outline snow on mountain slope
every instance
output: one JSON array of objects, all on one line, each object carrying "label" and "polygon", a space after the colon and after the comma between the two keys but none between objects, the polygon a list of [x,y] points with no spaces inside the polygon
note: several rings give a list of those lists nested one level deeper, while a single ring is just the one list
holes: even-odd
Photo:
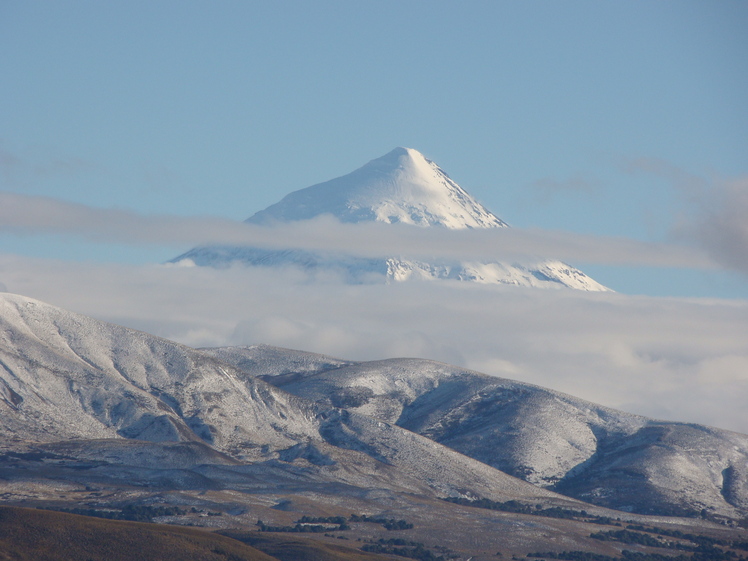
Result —
[{"label": "snow on mountain slope", "polygon": [[[502,228],[508,226],[473,198],[433,162],[414,149],[398,148],[344,176],[290,193],[279,202],[253,215],[246,222],[261,224],[275,224],[309,219],[328,213],[343,222],[355,223],[371,221],[453,229],[482,228]],[[201,266],[223,267],[236,262],[254,266],[293,265],[310,271],[331,270],[338,272],[349,282],[397,281],[443,279],[552,288],[566,287],[590,291],[604,291],[609,290],[575,268],[554,260],[542,260],[532,263],[491,263],[451,261],[426,262],[396,255],[386,259],[375,259],[294,249],[274,250],[246,247],[211,246],[194,248],[171,262],[187,260]]]},{"label": "snow on mountain slope", "polygon": [[275,204],[249,218],[248,222],[263,224],[307,219],[329,213],[344,222],[378,221],[388,223],[403,223],[421,226],[442,226],[452,229],[498,227],[507,227],[504,223],[474,199],[433,162],[414,149],[398,147],[385,155],[344,176],[291,193]]},{"label": "snow on mountain slope", "polygon": [[356,363],[315,353],[287,349],[261,344],[260,345],[208,348],[198,349],[203,353],[243,369],[251,371],[253,376],[276,375],[291,373],[300,373],[307,374],[327,371]]},{"label": "snow on mountain slope", "polygon": [[2,437],[19,436],[30,440],[49,441],[71,438],[131,438],[154,441],[206,441],[220,450],[229,451],[238,456],[253,455],[263,444],[275,448],[294,445],[298,442],[272,427],[273,423],[288,427],[287,432],[310,435],[316,433],[313,410],[304,408],[301,400],[256,381],[242,381],[235,369],[188,348],[144,333],[105,323],[19,296],[1,294],[0,302],[0,385],[17,398],[0,402],[10,408],[0,429]]},{"label": "snow on mountain slope", "polygon": [[528,384],[485,375],[436,362],[417,359],[394,359],[338,366],[328,371],[282,372],[253,367],[251,359],[243,366],[276,386],[313,401],[342,408],[401,426],[527,481],[594,503],[618,509],[654,514],[689,514],[706,509],[710,514],[738,517],[748,513],[748,436],[704,426],[657,421],[596,405],[561,393]]},{"label": "snow on mountain slope", "polygon": [[748,436],[703,426],[655,421],[602,407],[558,392],[424,360],[406,359],[353,363],[318,355],[263,346],[199,351],[139,332],[98,321],[19,296],[0,294],[0,487],[15,492],[46,485],[52,493],[61,480],[70,485],[138,486],[156,489],[224,489],[263,493],[268,489],[362,496],[374,489],[425,496],[480,496],[496,500],[514,499],[560,505],[578,498],[593,504],[647,514],[688,515],[705,511],[709,516],[745,517],[748,512]]},{"label": "snow on mountain slope", "polygon": [[[63,462],[101,459],[121,466],[99,465],[90,474],[64,475],[84,482],[86,477],[139,478],[146,482],[165,477],[170,487],[207,478],[222,485],[265,487],[281,480],[354,486],[358,489],[382,488],[440,496],[471,493],[499,500],[510,498],[565,500],[560,496],[533,486],[404,429],[367,417],[315,404],[274,387],[204,353],[150,335],[85,317],[20,296],[0,293],[0,450],[36,446],[34,450],[63,456]],[[157,453],[163,457],[165,470],[186,454],[211,459],[207,446],[219,455],[211,468],[190,467],[189,473],[160,473],[145,457]],[[111,444],[126,439],[132,445]]]}]

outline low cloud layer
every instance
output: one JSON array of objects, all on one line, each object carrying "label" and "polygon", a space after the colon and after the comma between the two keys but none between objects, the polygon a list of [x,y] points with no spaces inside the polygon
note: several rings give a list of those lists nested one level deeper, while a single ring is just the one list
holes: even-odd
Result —
[{"label": "low cloud layer", "polygon": [[669,183],[679,196],[682,207],[671,228],[672,238],[701,249],[720,267],[748,275],[748,200],[748,175],[732,178],[717,177],[707,178],[691,174],[664,160],[655,158],[637,158],[622,162],[621,168],[629,173],[646,174],[658,177]]},{"label": "low cloud layer", "polygon": [[72,236],[95,242],[121,243],[132,245],[159,245],[185,249],[195,245],[245,245],[269,248],[294,248],[342,253],[367,257],[403,256],[428,259],[481,260],[530,260],[549,257],[567,261],[613,265],[630,265],[703,269],[716,267],[714,261],[701,249],[692,246],[645,242],[629,239],[576,234],[568,232],[513,228],[460,230],[426,229],[403,225],[388,225],[379,223],[343,224],[330,217],[267,227],[210,217],[184,217],[164,215],[145,215],[119,209],[100,209],[50,198],[0,192],[0,231],[20,235],[52,234]]},{"label": "low cloud layer", "polygon": [[695,202],[691,210],[683,215],[674,229],[676,235],[702,247],[718,262],[726,268],[748,274],[748,176],[733,180],[722,181],[718,185],[703,189],[694,194]]},{"label": "low cloud layer", "polygon": [[[160,265],[137,266],[72,263],[0,254],[0,288],[194,346],[265,343],[361,360],[406,356],[430,358],[556,389],[612,407],[659,418],[704,423],[748,433],[744,405],[748,397],[748,302],[634,297],[617,294],[590,294],[566,290],[550,291],[451,282],[350,286],[334,276],[318,275],[314,284],[299,270],[248,269],[239,266],[221,270]],[[379,224],[342,224],[329,217],[275,227],[261,227],[218,218],[144,215],[124,210],[95,208],[48,198],[0,192],[0,235],[57,235],[101,243],[173,247],[175,255],[195,245],[216,244],[318,250],[372,257],[399,255],[425,259],[518,260],[551,257],[575,263],[738,270],[748,275],[748,179],[712,183],[701,182],[657,161],[639,161],[638,168],[678,183],[689,204],[672,232],[681,245],[536,230],[508,229],[454,231]]]},{"label": "low cloud layer", "polygon": [[362,360],[407,356],[437,359],[491,374],[543,385],[613,407],[658,418],[703,423],[748,433],[748,420],[744,413],[748,392],[748,302],[640,297],[561,290],[549,291],[450,282],[349,286],[332,277],[313,284],[292,269],[279,271],[238,267],[222,270],[155,265],[145,266],[79,264],[0,255],[0,280],[7,290],[194,346],[264,343]]}]

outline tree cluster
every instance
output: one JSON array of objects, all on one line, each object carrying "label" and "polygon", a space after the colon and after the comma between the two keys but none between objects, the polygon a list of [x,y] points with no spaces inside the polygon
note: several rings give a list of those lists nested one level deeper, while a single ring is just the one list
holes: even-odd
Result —
[{"label": "tree cluster", "polygon": [[153,506],[139,505],[128,505],[120,509],[95,509],[73,508],[53,509],[60,512],[64,512],[81,515],[113,520],[121,520],[143,522],[153,522],[153,518],[165,516],[177,516],[187,514],[186,510],[176,507]]}]

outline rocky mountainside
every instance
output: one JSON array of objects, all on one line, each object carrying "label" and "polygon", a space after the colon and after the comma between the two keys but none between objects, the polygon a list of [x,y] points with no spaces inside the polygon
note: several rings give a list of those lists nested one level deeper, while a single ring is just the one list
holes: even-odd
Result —
[{"label": "rocky mountainside", "polygon": [[[359,489],[393,488],[441,496],[461,496],[467,493],[494,498],[563,499],[550,492],[533,486],[400,427],[345,410],[319,405],[281,390],[207,354],[150,335],[85,317],[23,297],[0,293],[0,406],[3,421],[0,425],[1,446],[27,453],[32,444],[37,451],[88,461],[107,459],[116,465],[129,465],[137,456],[142,477],[149,477],[148,470],[216,465],[212,478],[224,482],[226,465],[242,465],[231,469],[256,478],[259,464],[276,470],[275,484],[290,477],[346,485]],[[303,474],[294,473],[303,465]]]},{"label": "rocky mountainside", "polygon": [[[253,215],[246,222],[258,224],[277,224],[309,219],[324,215],[331,215],[342,222],[355,223],[374,221],[391,224],[400,223],[429,228],[465,229],[470,228],[503,228],[508,226],[472,197],[438,166],[413,148],[397,148],[344,176],[290,193],[279,202]],[[393,255],[385,260],[293,249],[273,250],[245,247],[210,246],[195,248],[175,258],[173,262],[187,261],[202,266],[224,267],[236,262],[254,266],[270,266],[293,265],[312,271],[321,269],[337,271],[350,282],[401,281],[413,279],[446,279],[550,288],[566,287],[591,291],[603,291],[607,289],[577,269],[553,259],[543,259],[526,263],[509,263],[437,260],[428,262],[397,255],[397,248],[393,248]]]},{"label": "rocky mountainside", "polygon": [[658,421],[603,407],[562,393],[519,382],[493,377],[428,360],[397,359],[351,364],[310,354],[305,360],[294,351],[288,355],[305,368],[269,367],[267,359],[283,353],[271,346],[217,349],[208,351],[285,390],[319,404],[341,408],[403,427],[529,482],[592,503],[623,510],[645,513],[686,515],[702,512],[737,518],[748,513],[748,436],[701,425]]},{"label": "rocky mountainside", "polygon": [[265,346],[194,350],[144,333],[98,321],[19,296],[4,294],[0,299],[0,407],[3,413],[0,436],[3,446],[43,445],[45,453],[61,453],[87,461],[107,457],[120,464],[147,450],[162,460],[144,467],[179,466],[185,457],[195,458],[190,465],[273,465],[282,471],[304,463],[308,480],[344,482],[359,488],[393,486],[444,496],[521,497],[555,498],[553,491],[602,506],[641,513],[683,515],[701,513],[738,519],[748,513],[748,436],[703,426],[661,422],[606,408],[550,390],[426,360],[398,359],[361,363]]}]

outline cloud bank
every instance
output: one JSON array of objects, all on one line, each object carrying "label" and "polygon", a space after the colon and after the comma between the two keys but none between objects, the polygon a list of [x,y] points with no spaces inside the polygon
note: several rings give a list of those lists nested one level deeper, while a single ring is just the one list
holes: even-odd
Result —
[{"label": "cloud bank", "polygon": [[748,274],[748,176],[736,179],[724,181],[715,187],[701,189],[694,194],[695,203],[694,208],[680,219],[674,229],[676,235],[702,247],[719,263],[726,268]]},{"label": "cloud bank", "polygon": [[243,245],[267,248],[295,248],[369,257],[405,256],[413,258],[493,261],[553,258],[569,261],[590,263],[703,269],[716,267],[714,261],[701,249],[692,246],[638,241],[629,239],[576,234],[568,232],[513,228],[460,230],[426,229],[400,224],[391,225],[378,223],[346,224],[329,217],[272,226],[261,226],[212,217],[185,217],[166,215],[144,215],[121,209],[101,209],[44,197],[35,197],[0,191],[0,231],[19,235],[52,234],[73,236],[95,242],[121,243],[131,245],[159,245],[185,249],[195,245]]},{"label": "cloud bank", "polygon": [[606,293],[593,294],[566,290],[550,291],[448,282],[350,286],[333,277],[314,283],[293,269],[279,271],[238,267],[223,270],[156,265],[142,266],[83,264],[0,255],[0,280],[8,290],[103,319],[159,335],[192,346],[265,343],[361,360],[408,356],[436,359],[491,374],[542,385],[613,407],[658,418],[703,423],[748,433],[745,405],[748,398],[748,301],[636,297]]},{"label": "cloud bank", "polygon": [[[654,298],[442,282],[349,286],[333,275],[318,275],[314,283],[297,269],[249,269],[239,266],[221,270],[160,265],[138,266],[64,262],[0,254],[0,289],[29,296],[82,313],[159,335],[192,346],[264,343],[360,360],[407,356],[436,359],[495,375],[539,384],[609,406],[658,418],[704,423],[748,433],[744,408],[748,395],[748,301]],[[194,245],[246,245],[269,248],[297,248],[371,257],[396,255],[428,259],[502,261],[552,257],[572,262],[663,267],[722,268],[748,273],[748,179],[706,184],[655,161],[639,162],[638,167],[679,182],[690,204],[672,231],[680,245],[538,230],[506,229],[452,231],[383,224],[342,224],[329,217],[268,228],[217,218],[142,214],[120,209],[103,209],[47,198],[0,191],[0,234],[69,236],[97,243],[174,247],[174,256]]]},{"label": "cloud bank", "polygon": [[662,159],[646,157],[627,160],[621,163],[622,169],[629,173],[647,174],[661,178],[670,184],[680,196],[683,207],[671,228],[672,238],[702,249],[720,267],[748,275],[748,200],[748,176],[729,178],[718,177],[710,179],[691,174]]}]

